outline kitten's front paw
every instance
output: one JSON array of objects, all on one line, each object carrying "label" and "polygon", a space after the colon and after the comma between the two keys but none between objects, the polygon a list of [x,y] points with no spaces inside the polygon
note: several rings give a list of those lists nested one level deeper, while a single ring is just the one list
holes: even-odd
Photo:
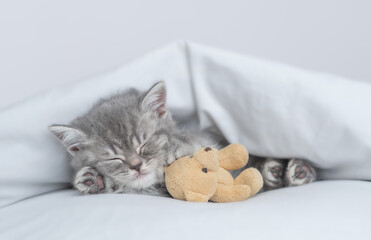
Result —
[{"label": "kitten's front paw", "polygon": [[105,190],[105,186],[104,177],[95,169],[91,167],[84,167],[79,171],[77,172],[74,183],[75,188],[82,193],[87,194],[91,194],[100,193],[104,191]]},{"label": "kitten's front paw", "polygon": [[284,165],[282,161],[283,160],[279,160],[271,158],[266,158],[262,166],[261,173],[263,177],[264,183],[264,188],[267,190],[279,188],[283,186],[283,182],[282,177],[283,179]]},{"label": "kitten's front paw", "polygon": [[316,171],[314,168],[304,161],[300,159],[291,159],[288,163],[285,176],[285,185],[288,186],[297,186],[305,184],[310,183],[316,180]]}]

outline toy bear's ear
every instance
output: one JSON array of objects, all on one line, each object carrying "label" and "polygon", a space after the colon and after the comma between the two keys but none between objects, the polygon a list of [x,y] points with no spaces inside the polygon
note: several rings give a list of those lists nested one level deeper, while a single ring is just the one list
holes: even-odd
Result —
[{"label": "toy bear's ear", "polygon": [[163,81],[156,83],[146,94],[142,102],[142,109],[145,111],[155,111],[158,115],[161,118],[165,118],[167,114],[166,103],[166,87],[165,83]]}]

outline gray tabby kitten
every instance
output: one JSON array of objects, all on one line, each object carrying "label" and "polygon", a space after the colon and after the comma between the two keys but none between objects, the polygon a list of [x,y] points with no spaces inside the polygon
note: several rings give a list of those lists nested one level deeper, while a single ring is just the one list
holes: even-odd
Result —
[{"label": "gray tabby kitten", "polygon": [[158,82],[148,92],[142,93],[134,89],[115,95],[109,98],[100,100],[88,113],[74,120],[68,125],[53,125],[48,128],[60,140],[67,149],[68,153],[72,156],[71,164],[75,172],[74,187],[82,193],[122,193],[126,192],[143,193],[156,195],[165,193],[164,183],[163,166],[172,163],[175,159],[192,154],[201,147],[209,146],[218,147],[213,139],[187,131],[178,129],[166,107],[166,88],[164,82]]},{"label": "gray tabby kitten", "polygon": [[[163,166],[171,163],[178,158],[192,154],[200,148],[209,146],[218,148],[218,143],[214,138],[194,133],[177,128],[171,116],[166,107],[166,88],[164,82],[158,82],[148,92],[142,93],[134,89],[129,90],[99,101],[84,115],[75,119],[68,125],[53,125],[48,127],[67,149],[68,153],[72,156],[71,164],[75,172],[73,184],[76,189],[83,193],[142,193],[154,195],[162,195],[166,194],[164,182]],[[283,162],[278,160],[266,160],[260,161],[250,161],[250,165],[258,168],[262,173],[266,186],[281,187]],[[298,174],[291,174],[291,170],[287,170],[287,182],[299,185],[312,181],[305,180],[301,181]],[[299,162],[293,162],[292,168],[296,171]],[[311,175],[307,173],[306,178]],[[277,168],[281,165],[281,170]]]}]

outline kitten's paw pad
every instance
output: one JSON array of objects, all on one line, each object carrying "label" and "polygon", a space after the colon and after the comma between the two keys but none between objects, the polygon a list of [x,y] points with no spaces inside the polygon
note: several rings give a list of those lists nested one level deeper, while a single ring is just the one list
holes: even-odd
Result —
[{"label": "kitten's paw pad", "polygon": [[297,186],[305,184],[310,183],[316,180],[316,171],[314,168],[304,161],[300,159],[291,159],[288,163],[286,172],[285,177],[285,184],[288,186]]},{"label": "kitten's paw pad", "polygon": [[89,194],[99,193],[103,191],[105,189],[105,185],[103,176],[95,169],[90,167],[83,167],[76,175],[74,185],[76,189],[82,193]]},{"label": "kitten's paw pad", "polygon": [[264,181],[264,186],[269,189],[282,187],[283,183],[283,180],[282,180],[284,172],[284,166],[282,162],[282,161],[270,158],[269,158],[267,159],[266,159],[262,167],[262,171],[261,171]]}]

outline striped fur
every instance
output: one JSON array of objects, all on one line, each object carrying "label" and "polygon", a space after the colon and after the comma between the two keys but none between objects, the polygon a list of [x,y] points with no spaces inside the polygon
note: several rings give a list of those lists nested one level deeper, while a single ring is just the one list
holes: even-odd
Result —
[{"label": "striped fur", "polygon": [[[210,138],[206,138],[194,133],[177,128],[170,114],[166,109],[166,88],[164,83],[160,82],[152,87],[148,92],[144,93],[132,89],[98,101],[86,114],[73,120],[69,125],[53,125],[48,128],[60,139],[72,157],[71,163],[75,173],[74,186],[83,193],[131,192],[151,194],[161,194],[164,189],[163,166],[169,164],[179,157],[190,155],[199,148],[206,146],[216,146],[216,142]],[[140,170],[136,169],[140,164]]]}]

